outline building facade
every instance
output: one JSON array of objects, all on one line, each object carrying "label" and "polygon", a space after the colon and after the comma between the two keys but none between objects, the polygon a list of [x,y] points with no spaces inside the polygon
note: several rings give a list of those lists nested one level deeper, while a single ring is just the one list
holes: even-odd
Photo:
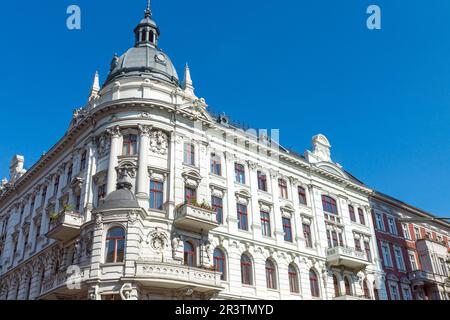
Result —
[{"label": "building facade", "polygon": [[385,273],[385,285],[389,300],[450,300],[449,255],[450,224],[435,218],[430,214],[377,191],[371,199],[372,213],[379,253]]},{"label": "building facade", "polygon": [[331,160],[331,144],[323,134],[312,138],[312,150],[299,155],[280,146],[274,132],[270,135],[264,130],[244,130],[232,125],[226,116],[211,116],[204,99],[196,96],[188,65],[181,83],[170,59],[158,46],[160,31],[148,6],[144,17],[134,30],[136,44],[122,55],[113,57],[109,74],[101,87],[96,73],[87,105],[75,112],[67,132],[29,171],[24,171],[24,157],[16,156],[11,160],[9,180],[3,179],[0,189],[0,299],[90,299],[94,300],[179,299],[387,299],[385,275],[380,259],[371,212],[372,190]]}]

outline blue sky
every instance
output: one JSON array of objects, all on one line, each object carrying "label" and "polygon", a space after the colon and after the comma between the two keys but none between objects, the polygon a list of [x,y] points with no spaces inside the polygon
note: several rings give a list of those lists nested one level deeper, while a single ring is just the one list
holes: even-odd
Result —
[{"label": "blue sky", "polygon": [[[280,128],[281,143],[302,152],[310,147],[312,135],[324,133],[332,141],[332,158],[371,187],[438,215],[450,217],[450,25],[450,2],[445,0],[370,0],[311,0],[307,1],[291,0],[268,1],[152,0],[154,17],[161,29],[160,47],[170,55],[181,76],[185,62],[189,62],[197,94],[203,97],[215,111],[224,111],[234,119],[244,122],[255,128]],[[3,138],[0,144],[0,176],[7,176],[9,161],[13,154],[24,154],[28,168],[65,133],[74,109],[85,104],[95,69],[100,71],[101,82],[105,79],[113,53],[121,54],[134,43],[132,30],[142,17],[146,1],[89,0],[43,1],[4,1],[0,15],[1,49],[0,115]],[[369,31],[366,27],[366,8],[373,3],[382,8],[382,31]],[[82,11],[82,30],[70,32],[66,27],[66,8],[72,4],[78,4]]]}]

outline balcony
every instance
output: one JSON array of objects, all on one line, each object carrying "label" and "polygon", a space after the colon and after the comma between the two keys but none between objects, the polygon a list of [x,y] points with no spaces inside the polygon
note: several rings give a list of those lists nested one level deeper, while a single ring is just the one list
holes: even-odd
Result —
[{"label": "balcony", "polygon": [[65,242],[73,239],[79,235],[81,230],[80,229],[83,222],[83,218],[80,213],[75,212],[71,211],[63,211],[55,216],[51,218],[48,234],[47,232],[46,237]]},{"label": "balcony", "polygon": [[347,268],[352,269],[356,271],[360,271],[370,264],[364,252],[357,251],[353,248],[347,247],[334,247],[327,249],[327,263],[332,266],[343,266]]},{"label": "balcony", "polygon": [[190,267],[182,265],[175,265],[164,263],[145,261],[138,261],[136,264],[136,280],[145,286],[149,286],[163,288],[178,290],[188,287],[197,292],[203,293],[215,291],[217,292],[223,289],[221,285],[221,273],[212,270]]},{"label": "balcony", "polygon": [[409,280],[415,284],[420,285],[436,283],[444,283],[447,277],[446,276],[433,273],[421,270],[414,270],[416,271],[409,272],[408,275]]},{"label": "balcony", "polygon": [[190,204],[185,204],[177,208],[175,212],[175,218],[174,223],[178,228],[183,229],[190,231],[197,232],[208,232],[218,227],[217,219],[216,218],[216,213],[212,209]]},{"label": "balcony", "polygon": [[80,269],[81,273],[69,273],[66,271],[59,272],[56,276],[52,276],[44,280],[42,286],[41,291],[39,297],[44,298],[42,297],[50,298],[52,294],[73,294],[77,290],[81,290],[84,281],[86,281],[89,277],[89,268]]}]

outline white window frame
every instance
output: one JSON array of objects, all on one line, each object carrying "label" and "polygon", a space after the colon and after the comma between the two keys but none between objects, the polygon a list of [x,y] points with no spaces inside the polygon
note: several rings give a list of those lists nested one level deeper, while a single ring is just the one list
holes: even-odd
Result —
[{"label": "white window frame", "polygon": [[406,223],[402,223],[402,227],[404,234],[405,239],[410,240],[411,240],[411,238],[409,230],[409,225]]},{"label": "white window frame", "polygon": [[380,213],[375,213],[377,228],[378,229],[384,231],[385,231],[385,228],[383,219],[383,215]]},{"label": "white window frame", "polygon": [[419,227],[415,226],[412,228],[414,229],[414,233],[416,240],[420,239],[421,237],[420,231]]},{"label": "white window frame", "polygon": [[[393,266],[392,262],[392,258],[389,244],[385,242],[382,242],[381,245],[383,257],[383,262],[386,267],[391,267]],[[387,250],[387,251],[385,250],[386,248]]]},{"label": "white window frame", "polygon": [[[400,300],[400,293],[399,289],[398,284],[394,282],[390,282],[389,286],[391,299],[393,300]],[[394,299],[393,294],[391,293],[395,292],[397,297],[398,298]],[[394,289],[394,290],[391,289],[395,288]]]},{"label": "white window frame", "polygon": [[412,300],[412,294],[410,289],[409,286],[403,285],[402,284],[403,299],[406,300]]},{"label": "white window frame", "polygon": [[408,251],[408,255],[413,272],[414,271],[418,270],[418,265],[415,253],[412,251]]},{"label": "white window frame", "polygon": [[397,268],[400,270],[404,271],[405,269],[405,264],[404,262],[401,248],[397,246],[394,246],[394,255],[396,260]]},{"label": "white window frame", "polygon": [[[395,219],[393,217],[389,217],[388,215],[387,219],[388,221],[388,225],[389,231],[390,233],[396,235],[398,234],[397,231],[395,223]],[[392,221],[392,225],[391,223]]]}]

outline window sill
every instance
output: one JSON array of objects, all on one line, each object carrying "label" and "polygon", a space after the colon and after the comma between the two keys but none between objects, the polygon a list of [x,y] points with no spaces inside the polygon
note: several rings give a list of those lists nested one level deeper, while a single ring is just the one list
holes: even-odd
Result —
[{"label": "window sill", "polygon": [[121,266],[125,266],[125,263],[123,262],[121,263],[108,263],[100,264],[100,267],[108,267]]}]

